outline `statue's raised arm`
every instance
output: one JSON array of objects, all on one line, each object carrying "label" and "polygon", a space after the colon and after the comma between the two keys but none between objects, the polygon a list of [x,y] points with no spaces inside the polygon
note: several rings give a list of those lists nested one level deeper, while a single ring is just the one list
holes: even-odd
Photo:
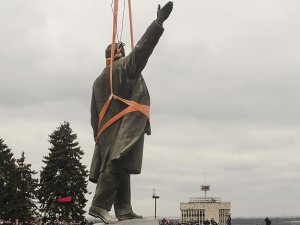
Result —
[{"label": "statue's raised arm", "polygon": [[150,25],[144,34],[137,43],[132,52],[126,57],[125,62],[126,74],[131,77],[139,76],[146,64],[164,30],[163,25],[164,21],[168,18],[172,11],[173,7],[173,2],[169,1],[166,5],[162,7],[158,5],[157,13],[157,17],[155,21]]}]

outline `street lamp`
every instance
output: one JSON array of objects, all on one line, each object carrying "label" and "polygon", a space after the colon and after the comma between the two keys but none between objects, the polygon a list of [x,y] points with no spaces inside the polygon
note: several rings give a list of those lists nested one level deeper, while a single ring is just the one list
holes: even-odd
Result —
[{"label": "street lamp", "polygon": [[159,197],[156,193],[156,189],[153,189],[153,193],[152,197],[155,201],[155,220],[156,218],[156,199],[160,198]]}]

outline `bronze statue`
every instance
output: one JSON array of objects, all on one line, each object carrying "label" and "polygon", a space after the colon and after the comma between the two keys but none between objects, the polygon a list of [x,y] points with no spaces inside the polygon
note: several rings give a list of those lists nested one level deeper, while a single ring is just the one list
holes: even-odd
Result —
[{"label": "bronze statue", "polygon": [[[129,55],[125,56],[124,48],[122,43],[117,43],[115,47],[113,68],[112,85],[115,95],[123,99],[129,100],[134,106],[131,108],[142,108],[123,115],[104,129],[106,123],[128,107],[128,105],[116,98],[111,96],[110,79],[110,67],[111,45],[108,46],[105,53],[107,61],[107,65],[101,74],[95,81],[93,85],[91,108],[91,123],[93,130],[96,144],[92,161],[89,178],[91,182],[97,183],[95,194],[92,204],[89,210],[89,214],[99,218],[105,223],[110,223],[111,219],[109,212],[113,204],[116,215],[119,221],[131,219],[142,219],[143,217],[138,215],[133,212],[131,204],[130,179],[130,174],[139,174],[141,170],[144,140],[144,134],[150,135],[151,131],[149,119],[143,110],[150,106],[150,99],[147,87],[141,73],[160,38],[164,30],[163,23],[169,16],[173,8],[173,2],[168,2],[163,8],[158,7],[157,18],[148,28],[142,37]],[[102,114],[103,108],[107,108],[107,111]],[[106,104],[109,98],[110,102],[108,108]]]}]

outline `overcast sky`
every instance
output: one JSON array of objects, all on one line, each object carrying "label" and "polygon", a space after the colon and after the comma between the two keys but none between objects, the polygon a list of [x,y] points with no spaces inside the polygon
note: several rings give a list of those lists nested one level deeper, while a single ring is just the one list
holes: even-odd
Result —
[{"label": "overcast sky", "polygon": [[[134,209],[137,213],[149,216],[154,215],[154,204],[151,189],[156,188],[160,198],[158,202],[158,216],[180,216],[179,203],[188,201],[190,197],[204,196],[199,189],[203,183],[211,184],[211,191],[207,194],[232,203],[232,216],[285,216],[299,215],[300,185],[300,103],[300,66],[300,1],[296,0],[193,0],[174,0],[174,11],[164,25],[165,30],[143,73],[151,96],[151,112],[152,136],[146,136],[142,174],[132,178],[132,200]],[[78,134],[78,140],[85,154],[82,162],[89,167],[94,145],[89,113],[92,84],[105,65],[104,50],[111,41],[112,29],[111,0],[0,0],[0,136],[12,150],[16,158],[20,157],[22,150],[35,171],[41,171],[42,157],[49,154],[48,135],[64,121],[69,121],[74,132]],[[135,42],[156,17],[157,5],[167,3],[160,0],[132,0]],[[122,40],[127,44],[126,51],[130,52],[129,27],[126,10]],[[89,183],[88,189],[94,193],[95,185]],[[119,24],[121,24],[122,4],[120,0],[120,11]],[[86,198],[92,200],[93,193]]]}]

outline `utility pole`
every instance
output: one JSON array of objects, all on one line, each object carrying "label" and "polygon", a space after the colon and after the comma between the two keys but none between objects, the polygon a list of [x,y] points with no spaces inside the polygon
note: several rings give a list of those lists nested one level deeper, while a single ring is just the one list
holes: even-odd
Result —
[{"label": "utility pole", "polygon": [[155,220],[156,218],[156,201],[159,197],[156,193],[156,189],[153,189],[153,193],[152,197],[155,201],[155,210],[154,208],[155,212]]}]

